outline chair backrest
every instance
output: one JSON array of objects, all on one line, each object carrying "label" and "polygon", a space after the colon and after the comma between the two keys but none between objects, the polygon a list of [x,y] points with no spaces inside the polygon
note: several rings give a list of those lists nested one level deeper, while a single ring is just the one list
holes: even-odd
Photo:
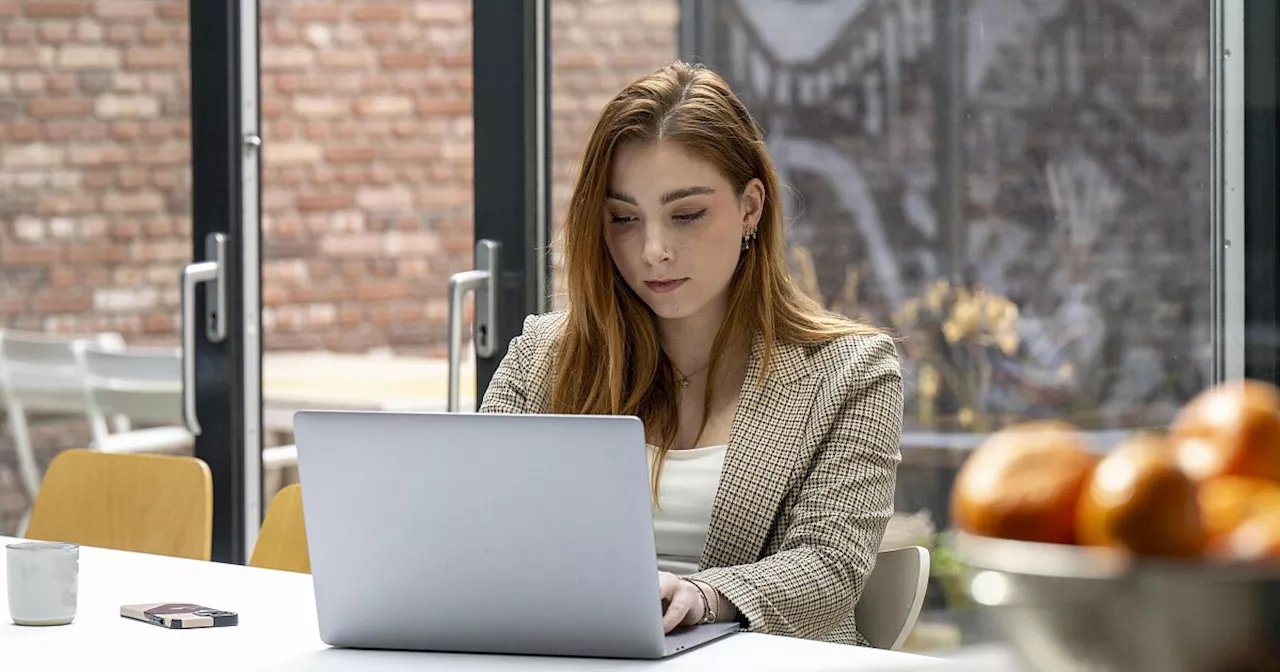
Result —
[{"label": "chair backrest", "polygon": [[108,415],[121,414],[135,422],[148,423],[182,424],[182,407],[181,350],[174,348],[138,348],[112,349],[86,343],[79,346],[82,360],[84,383],[98,412]]},{"label": "chair backrest", "polygon": [[77,543],[83,545],[204,560],[210,559],[212,526],[212,479],[208,466],[198,458],[144,454],[114,454],[78,449],[60,452],[50,464],[32,509],[26,536],[32,539]]},{"label": "chair backrest", "polygon": [[855,609],[855,619],[859,632],[876,648],[895,650],[901,647],[914,627],[924,601],[930,569],[930,556],[927,549],[916,545],[878,552],[875,568],[868,578]]},{"label": "chair backrest", "polygon": [[311,572],[300,484],[291,484],[281,489],[274,497],[266,513],[255,544],[249,564],[256,567],[306,573]]},{"label": "chair backrest", "polygon": [[91,343],[103,349],[117,349],[125,347],[120,334],[77,335],[47,334],[5,329],[0,335],[0,386],[28,411],[69,412],[84,412],[86,404],[83,384],[75,350],[79,343]]}]

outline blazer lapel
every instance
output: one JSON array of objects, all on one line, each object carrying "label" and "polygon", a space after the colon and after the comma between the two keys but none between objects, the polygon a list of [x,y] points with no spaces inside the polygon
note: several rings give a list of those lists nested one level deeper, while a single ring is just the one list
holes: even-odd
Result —
[{"label": "blazer lapel", "polygon": [[796,481],[795,470],[800,467],[801,442],[813,396],[816,392],[816,380],[806,375],[804,349],[775,342],[768,378],[760,382],[764,339],[757,333],[753,343],[752,353],[732,424],[722,474],[713,505],[706,543],[700,561],[701,568],[737,565],[758,560],[785,493]]}]

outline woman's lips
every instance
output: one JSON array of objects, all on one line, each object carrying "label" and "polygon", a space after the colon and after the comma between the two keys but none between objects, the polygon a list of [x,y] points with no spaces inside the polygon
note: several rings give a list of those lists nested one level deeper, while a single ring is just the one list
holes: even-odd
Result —
[{"label": "woman's lips", "polygon": [[684,284],[689,279],[683,278],[681,279],[667,280],[645,281],[645,285],[652,291],[660,294],[674,291]]}]

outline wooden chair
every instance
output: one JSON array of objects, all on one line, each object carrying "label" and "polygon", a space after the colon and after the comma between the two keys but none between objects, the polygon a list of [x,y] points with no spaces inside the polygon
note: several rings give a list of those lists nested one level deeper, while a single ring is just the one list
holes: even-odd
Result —
[{"label": "wooden chair", "polygon": [[268,508],[250,559],[250,566],[310,574],[309,552],[304,520],[300,484],[292,484],[283,488],[276,494]]},{"label": "wooden chair", "polygon": [[67,542],[90,546],[204,560],[210,559],[212,527],[212,480],[209,468],[203,461],[192,457],[139,454],[114,454],[73,448],[59,453],[50,464],[32,510],[26,538]]}]

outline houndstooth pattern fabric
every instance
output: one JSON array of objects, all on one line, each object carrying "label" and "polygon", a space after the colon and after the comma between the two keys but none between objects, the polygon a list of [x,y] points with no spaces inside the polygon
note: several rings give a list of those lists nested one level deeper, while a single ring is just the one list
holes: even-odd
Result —
[{"label": "houndstooth pattern fabric", "polygon": [[[902,383],[896,347],[889,336],[846,336],[821,347],[807,348],[786,344],[775,344],[767,379],[759,381],[764,341],[757,335],[737,409],[698,574],[690,576],[706,582],[735,604],[750,631],[850,644],[867,644],[854,623],[854,608],[870,573],[893,506],[902,419]],[[556,342],[565,318],[561,312],[526,318],[522,335],[513,339],[486,392],[480,411],[506,413],[548,413]]]}]

